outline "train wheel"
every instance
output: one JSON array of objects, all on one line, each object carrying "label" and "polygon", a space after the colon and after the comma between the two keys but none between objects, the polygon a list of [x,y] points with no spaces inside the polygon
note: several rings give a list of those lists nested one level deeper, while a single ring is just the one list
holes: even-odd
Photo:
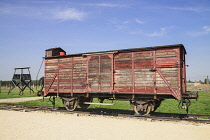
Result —
[{"label": "train wheel", "polygon": [[138,102],[134,102],[133,107],[133,109],[136,115],[147,115],[151,113],[152,111],[153,106],[152,103],[148,102],[142,102],[144,103]]},{"label": "train wheel", "polygon": [[86,109],[91,105],[89,104],[84,104],[84,102],[92,102],[93,99],[91,98],[80,97],[79,100],[79,105],[82,109]]},{"label": "train wheel", "polygon": [[68,111],[74,111],[77,107],[78,103],[78,99],[68,100],[62,99],[63,101],[63,103],[65,107]]}]

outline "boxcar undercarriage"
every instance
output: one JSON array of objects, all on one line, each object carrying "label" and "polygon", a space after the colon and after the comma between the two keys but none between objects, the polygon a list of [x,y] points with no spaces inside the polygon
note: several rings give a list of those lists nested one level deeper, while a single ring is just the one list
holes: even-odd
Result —
[{"label": "boxcar undercarriage", "polygon": [[[82,109],[86,109],[88,108],[90,104],[109,105],[115,105],[113,104],[109,104],[103,103],[105,99],[112,100],[126,100],[130,102],[131,107],[135,112],[136,115],[146,115],[151,113],[155,111],[160,105],[163,100],[167,98],[167,99],[171,98],[172,99],[174,98],[170,95],[165,95],[158,97],[156,98],[158,99],[154,99],[154,94],[149,95],[147,94],[143,95],[135,94],[137,95],[131,94],[120,94],[100,93],[91,93],[86,94],[82,93],[78,94],[78,93],[72,96],[66,96],[66,94],[64,94],[60,93],[60,98],[62,99],[64,106],[65,104],[66,109],[70,111],[74,111],[77,107],[79,105]],[[100,103],[92,103],[92,102],[94,98],[97,98],[99,102]],[[50,93],[49,96],[51,96],[56,97],[56,93]]]},{"label": "boxcar undercarriage", "polygon": [[[74,111],[79,105],[82,109],[86,109],[91,105],[89,104],[109,105],[115,105],[113,104],[109,104],[103,103],[105,99],[112,100],[125,100],[130,102],[130,105],[133,110],[134,110],[136,116],[137,115],[147,115],[154,112],[161,104],[162,101],[166,99],[173,99],[175,98],[171,95],[158,95],[158,96],[154,94],[117,94],[103,93],[99,92],[101,93],[83,93],[69,94],[69,96],[66,95],[66,93],[60,93],[59,95],[65,107],[68,111]],[[183,109],[188,109],[189,100],[186,97],[183,101],[182,99],[182,103],[183,105],[179,107]],[[57,97],[57,93],[49,93],[48,96],[53,97]],[[194,93],[193,96],[191,93],[191,99],[195,99],[197,98],[197,94]],[[94,98],[97,98],[100,103],[92,103]]]}]

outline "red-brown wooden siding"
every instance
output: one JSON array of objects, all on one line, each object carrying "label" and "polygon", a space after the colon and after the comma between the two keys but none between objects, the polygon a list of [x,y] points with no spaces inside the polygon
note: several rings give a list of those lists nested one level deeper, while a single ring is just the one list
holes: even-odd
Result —
[{"label": "red-brown wooden siding", "polygon": [[185,54],[184,50],[180,47],[173,47],[171,48],[165,48],[146,51],[139,51],[123,53],[109,54],[94,54],[85,56],[71,56],[50,58],[46,58],[45,63],[45,96],[49,93],[57,93],[58,97],[60,93],[64,93],[68,94],[79,93],[93,92],[100,93],[100,92],[130,94],[162,94],[173,95],[176,99],[181,99],[181,93],[186,92]]}]

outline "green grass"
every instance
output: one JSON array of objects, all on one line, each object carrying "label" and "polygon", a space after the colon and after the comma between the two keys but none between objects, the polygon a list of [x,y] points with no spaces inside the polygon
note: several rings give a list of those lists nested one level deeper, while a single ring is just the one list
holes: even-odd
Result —
[{"label": "green grass", "polygon": [[[30,101],[22,102],[14,103],[14,104],[29,105],[44,106],[53,106],[51,101],[49,101],[49,98],[44,98],[44,100],[42,99]],[[56,98],[55,102],[56,102],[55,106],[58,107],[63,107],[64,106],[61,99],[60,98]]]},{"label": "green grass", "polygon": [[29,90],[25,90],[23,95],[19,95],[19,91],[17,89],[13,89],[10,93],[9,95],[8,93],[9,89],[1,89],[0,98],[1,99],[14,98],[29,97],[36,97],[37,96],[36,93],[35,89],[34,91],[34,95],[32,91],[31,94]]},{"label": "green grass", "polygon": [[[130,101],[122,101],[116,100],[114,101],[115,105],[105,105],[107,106],[101,105],[90,105],[89,108],[93,108],[106,109],[114,109],[127,110],[131,110],[131,108],[129,102]],[[42,99],[38,100],[24,102],[14,103],[16,104],[31,105],[46,106],[52,106],[52,104],[49,100],[49,98],[44,98],[44,102]],[[61,99],[58,97],[56,98],[55,99],[56,103],[55,106],[58,107],[62,107],[64,106]],[[104,100],[104,103],[112,103],[112,101],[108,100]],[[98,99],[94,99],[93,102],[98,102]]]},{"label": "green grass", "polygon": [[[195,114],[210,115],[210,96],[208,92],[204,91],[199,91],[199,97],[197,102],[195,99],[192,99],[191,101],[191,105],[189,108],[189,114]],[[160,106],[156,111],[156,112],[167,113],[181,113],[179,114],[186,113],[187,112],[183,109],[179,109],[178,107],[179,101],[172,99],[165,99]],[[96,108],[105,109],[103,108],[110,109],[128,110],[132,110],[130,106],[129,101],[114,100],[113,103],[115,103],[116,104],[112,106],[94,105],[90,105],[89,109],[90,108]],[[7,93],[7,91],[0,93],[0,99],[10,98],[25,97],[33,97],[37,95],[35,94],[30,94],[29,91],[26,91],[23,96],[19,96],[17,90],[13,90],[9,96]],[[46,106],[52,106],[52,104],[47,97],[46,99],[45,97],[44,102],[42,99],[40,100],[31,101],[16,103],[17,104],[33,105]],[[58,97],[57,96],[55,106],[58,107],[63,107],[63,104],[60,98]],[[109,100],[106,100],[103,102],[107,103],[111,103],[113,102]],[[94,102],[98,102],[98,100],[94,98]]]},{"label": "green grass", "polygon": [[[195,99],[191,99],[191,104],[189,108],[189,114],[195,114],[210,115],[210,96],[208,92],[206,91],[199,91],[199,97],[197,101]],[[179,101],[171,99],[166,99],[168,100],[164,100],[161,105],[156,111],[156,112],[169,113],[185,113],[187,112],[183,109],[179,109],[178,106]]]},{"label": "green grass", "polygon": [[[114,100],[113,102],[110,100],[104,100],[104,103],[113,103],[116,105],[90,105],[89,109],[90,108],[95,108],[108,109],[112,109],[127,110],[132,110],[130,106],[130,105],[129,101],[119,100]],[[94,101],[95,102],[99,102],[96,98]]]}]

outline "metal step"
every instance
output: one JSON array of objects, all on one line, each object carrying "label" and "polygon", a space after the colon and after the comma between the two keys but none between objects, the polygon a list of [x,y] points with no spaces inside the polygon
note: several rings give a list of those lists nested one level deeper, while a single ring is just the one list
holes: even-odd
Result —
[{"label": "metal step", "polygon": [[84,104],[88,104],[99,105],[116,105],[113,103],[98,103],[88,102],[84,102]]}]

